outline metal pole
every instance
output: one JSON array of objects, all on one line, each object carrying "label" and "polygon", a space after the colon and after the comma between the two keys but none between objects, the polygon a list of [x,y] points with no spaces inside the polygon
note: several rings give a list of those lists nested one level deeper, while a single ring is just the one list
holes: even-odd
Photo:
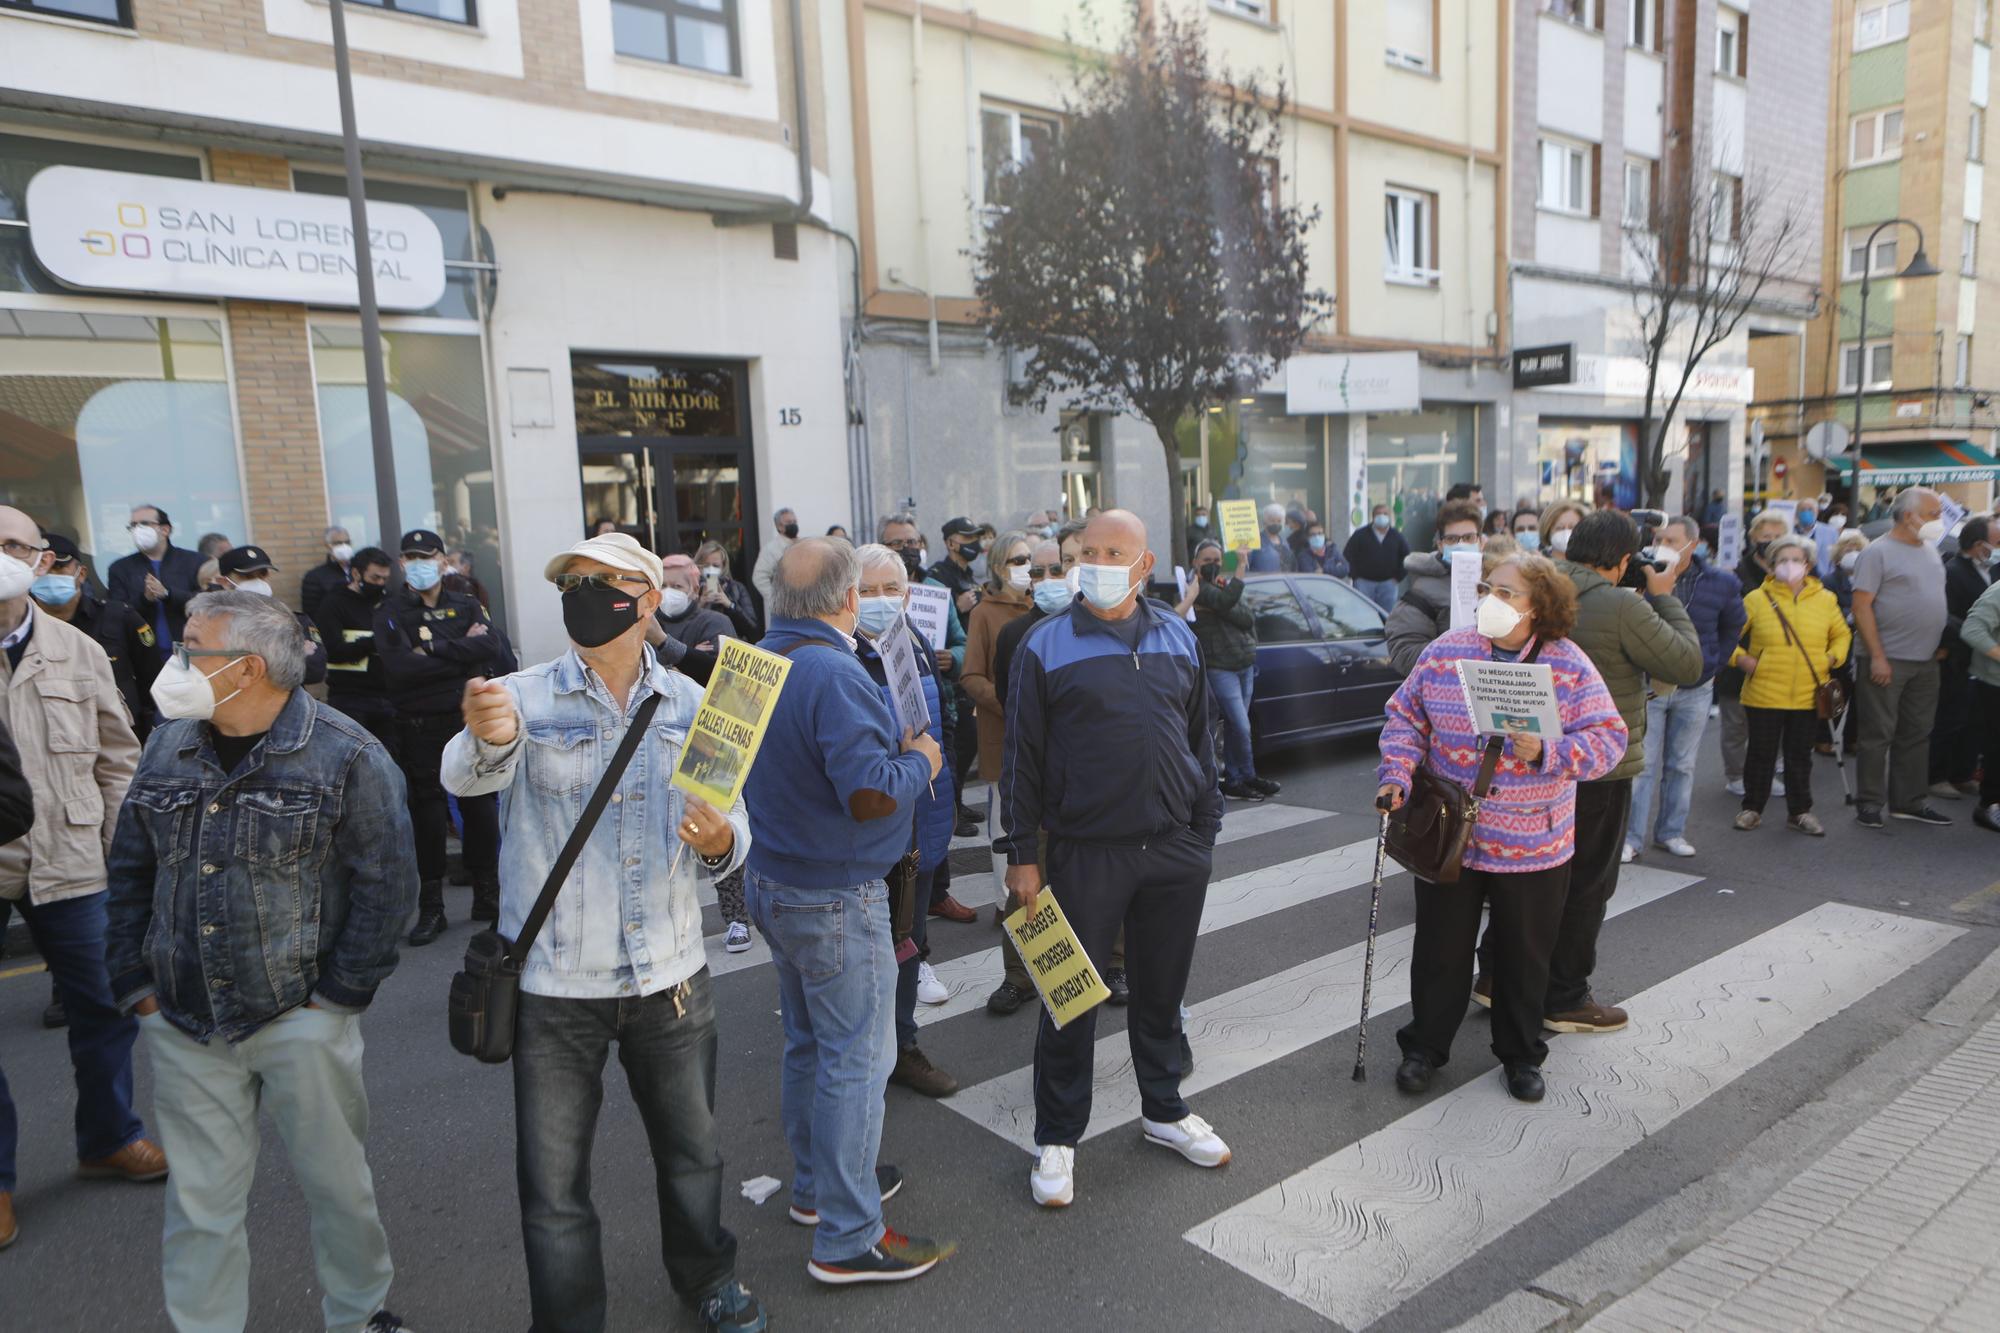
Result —
[{"label": "metal pole", "polygon": [[354,253],[378,512],[378,539],[384,547],[401,539],[401,526],[378,311],[367,220],[361,158],[357,132],[343,0],[329,0],[347,186],[354,243]]},{"label": "metal pole", "polygon": [[1857,333],[1857,358],[1852,437],[1850,446],[1853,472],[1852,490],[1855,513],[1854,520],[1858,524],[1866,519],[1867,511],[1862,502],[1862,435],[1863,391],[1868,379],[1867,315],[1875,241],[1883,227],[1879,226],[1871,233],[1864,255]]}]

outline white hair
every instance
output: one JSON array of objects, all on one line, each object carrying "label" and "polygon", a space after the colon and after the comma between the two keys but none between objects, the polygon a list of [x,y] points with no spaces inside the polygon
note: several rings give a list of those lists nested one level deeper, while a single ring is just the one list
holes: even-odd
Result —
[{"label": "white hair", "polygon": [[1261,512],[1263,517],[1267,522],[1275,518],[1281,521],[1285,518],[1287,511],[1282,504],[1274,502],[1264,506]]},{"label": "white hair", "polygon": [[1918,486],[1908,488],[1898,494],[1892,503],[1891,510],[1892,517],[1899,522],[1908,515],[1916,511],[1924,498],[1936,498],[1936,494],[1927,488]]},{"label": "white hair", "polygon": [[305,637],[295,617],[284,605],[263,594],[235,590],[200,594],[188,603],[186,617],[189,622],[226,622],[225,647],[234,653],[262,658],[271,685],[284,690],[297,689],[304,681],[306,662]]},{"label": "white hair", "polygon": [[905,562],[899,553],[879,543],[868,543],[857,548],[855,553],[864,575],[870,570],[880,568],[892,568],[899,574],[906,574]]}]

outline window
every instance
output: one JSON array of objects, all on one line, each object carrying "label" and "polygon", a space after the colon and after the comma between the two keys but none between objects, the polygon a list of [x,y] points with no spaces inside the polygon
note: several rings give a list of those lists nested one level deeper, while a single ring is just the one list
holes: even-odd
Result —
[{"label": "window", "polygon": [[1575,24],[1587,27],[1601,27],[1601,0],[1539,0],[1539,6],[1542,11]]},{"label": "window", "polygon": [[1711,236],[1732,241],[1739,238],[1741,217],[1741,179],[1725,173],[1714,173],[1710,202],[1710,220]]},{"label": "window", "polygon": [[1962,220],[1960,268],[1961,276],[1976,276],[1979,223],[1971,218]]},{"label": "window", "polygon": [[1985,42],[1988,38],[1990,29],[1990,0],[1977,0],[1974,6],[1974,17],[1973,34],[1975,41]]},{"label": "window", "polygon": [[1660,34],[1660,8],[1662,0],[1628,0],[1628,43],[1633,47],[1650,50],[1658,50]]},{"label": "window", "polygon": [[1909,29],[1909,0],[1858,0],[1856,13],[1854,47],[1858,51],[1907,38]]},{"label": "window", "polygon": [[1739,77],[1747,77],[1747,14],[1726,5],[1717,5],[1716,58],[1715,68],[1718,73]]},{"label": "window", "polygon": [[1314,641],[1315,637],[1308,617],[1285,580],[1276,578],[1246,580],[1241,600],[1253,616],[1255,636],[1259,644]]},{"label": "window", "polygon": [[355,3],[463,24],[476,25],[474,0],[354,0]]},{"label": "window", "polygon": [[1972,335],[1961,335],[1957,337],[1954,388],[1968,388],[1971,382]]},{"label": "window", "polygon": [[619,54],[734,76],[739,70],[737,55],[737,0],[611,0],[614,48]]},{"label": "window", "polygon": [[[27,190],[30,180],[44,167],[62,164],[133,173],[199,180],[201,176],[200,160],[196,156],[157,153],[71,142],[58,139],[0,134],[0,222],[27,220]],[[33,256],[26,227],[0,226],[0,291],[67,294],[69,290],[50,276]]]},{"label": "window", "polygon": [[0,0],[0,13],[10,9],[111,24],[128,28],[133,26],[129,0]]},{"label": "window", "polygon": [[1587,146],[1559,140],[1541,139],[1540,144],[1541,167],[1537,203],[1545,209],[1582,215],[1590,213],[1590,165],[1591,149]]},{"label": "window", "polygon": [[1865,252],[1872,227],[1852,229],[1845,233],[1843,276],[1850,281],[1864,277],[1864,266],[1869,276],[1881,276],[1895,273],[1897,269],[1897,234],[1893,228],[1882,232],[1875,240],[1872,266],[1865,263]]},{"label": "window", "polygon": [[[1867,343],[1869,374],[1865,389],[1886,389],[1892,386],[1893,351],[1891,341],[1883,340]],[[1849,391],[1855,389],[1859,371],[1861,351],[1855,343],[1845,343],[1841,349],[1841,389]]]},{"label": "window", "polygon": [[[469,200],[464,190],[366,178],[364,188],[367,199],[410,205],[424,211],[437,226],[444,244],[444,256],[448,265],[469,263],[481,257],[474,251]],[[437,304],[428,310],[412,313],[467,320],[481,317],[474,288],[476,269],[448,267],[445,291]],[[346,197],[346,177],[295,170],[293,185],[297,192]]]},{"label": "window", "polygon": [[1850,165],[1857,167],[1895,159],[1901,156],[1903,136],[1903,113],[1901,107],[1858,115],[1850,121]]},{"label": "window", "polygon": [[1375,605],[1344,582],[1324,576],[1298,578],[1297,585],[1303,599],[1319,622],[1321,638],[1334,641],[1381,636],[1384,632],[1383,615]]},{"label": "window", "polygon": [[1385,0],[1386,59],[1389,64],[1405,68],[1429,71],[1435,70],[1432,24],[1432,0]]},{"label": "window", "polygon": [[981,121],[984,203],[989,207],[998,207],[1006,178],[1031,163],[1053,146],[1059,131],[1059,122],[1053,117],[1008,108],[988,106],[982,109]]},{"label": "window", "polygon": [[1271,16],[1270,0],[1209,0],[1210,8],[1240,17],[1261,21],[1269,21]]},{"label": "window", "polygon": [[1971,110],[1969,118],[1967,156],[1970,161],[1983,162],[1984,123],[1984,108],[1975,107]]},{"label": "window", "polygon": [[1656,164],[1649,160],[1629,158],[1625,166],[1623,220],[1627,227],[1649,230],[1652,220],[1653,183]]},{"label": "window", "polygon": [[1435,263],[1436,249],[1436,196],[1427,193],[1392,187],[1385,193],[1385,270],[1388,281],[1407,284],[1435,285],[1439,276]]}]

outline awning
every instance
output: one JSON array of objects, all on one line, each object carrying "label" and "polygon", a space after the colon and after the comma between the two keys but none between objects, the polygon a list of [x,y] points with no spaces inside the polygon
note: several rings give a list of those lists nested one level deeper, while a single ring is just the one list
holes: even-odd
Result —
[{"label": "awning", "polygon": [[[1863,436],[1862,481],[1871,485],[1931,485],[1959,482],[2000,481],[2000,460],[1980,447],[1964,442],[1943,442],[1870,446]],[[1844,457],[1830,460],[1844,480],[1852,477],[1853,459]]]}]

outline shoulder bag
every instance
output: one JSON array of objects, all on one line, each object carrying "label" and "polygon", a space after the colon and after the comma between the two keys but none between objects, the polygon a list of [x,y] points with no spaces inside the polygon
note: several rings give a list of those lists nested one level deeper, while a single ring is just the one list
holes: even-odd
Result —
[{"label": "shoulder bag", "polygon": [[451,980],[448,1001],[448,1032],[453,1048],[487,1064],[508,1062],[514,1049],[522,968],[534,942],[552,910],[555,901],[644,736],[663,697],[656,691],[641,703],[575,827],[560,852],[517,939],[510,941],[492,927],[477,933],[467,944],[464,966]]},{"label": "shoulder bag", "polygon": [[1806,660],[1809,672],[1815,684],[1814,703],[1817,716],[1822,719],[1831,720],[1840,717],[1848,706],[1848,687],[1838,678],[1830,675],[1822,680],[1819,674],[1812,654],[1794,633],[1777,600],[1767,588],[1765,594],[1779,620],[1787,642],[1797,647]]}]

